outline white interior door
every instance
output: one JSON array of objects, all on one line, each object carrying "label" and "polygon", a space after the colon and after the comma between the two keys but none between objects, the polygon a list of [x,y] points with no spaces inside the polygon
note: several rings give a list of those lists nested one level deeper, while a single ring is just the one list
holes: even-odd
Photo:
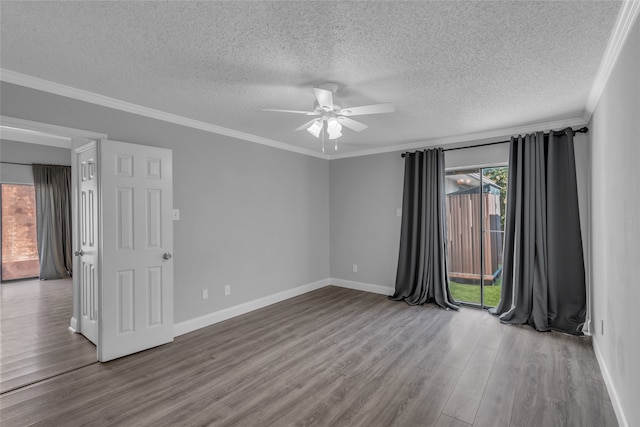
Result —
[{"label": "white interior door", "polygon": [[101,262],[102,279],[100,298],[100,337],[98,349],[99,361],[106,361],[170,342],[173,338],[173,262],[171,258],[173,249],[172,198],[172,150],[104,140],[100,143],[102,217],[101,222],[102,253]]},{"label": "white interior door", "polygon": [[98,213],[99,208],[98,199],[97,146],[96,142],[91,142],[77,149],[78,192],[79,218],[78,249],[75,255],[79,257],[77,265],[79,269],[78,279],[80,295],[80,323],[79,332],[96,345],[98,341]]}]

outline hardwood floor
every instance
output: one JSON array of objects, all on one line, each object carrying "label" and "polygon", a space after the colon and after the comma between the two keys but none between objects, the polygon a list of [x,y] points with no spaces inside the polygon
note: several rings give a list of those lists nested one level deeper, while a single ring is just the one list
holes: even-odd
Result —
[{"label": "hardwood floor", "polygon": [[5,394],[0,397],[2,425],[159,425],[282,426],[286,425],[435,426],[611,426],[617,424],[589,339],[534,331],[528,328],[504,326],[486,312],[467,308],[455,313],[430,306],[414,307],[388,300],[384,296],[334,287],[327,287],[176,338],[173,343],[104,364],[94,364]]},{"label": "hardwood floor", "polygon": [[68,330],[69,324],[72,314],[72,279],[43,281],[35,280],[8,282],[0,284],[1,306],[0,392],[5,392],[96,362],[96,347],[83,337]]}]

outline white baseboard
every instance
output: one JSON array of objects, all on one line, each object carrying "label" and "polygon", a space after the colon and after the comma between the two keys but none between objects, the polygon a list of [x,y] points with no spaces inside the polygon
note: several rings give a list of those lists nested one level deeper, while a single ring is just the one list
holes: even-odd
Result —
[{"label": "white baseboard", "polygon": [[363,291],[373,293],[385,295],[392,295],[395,291],[394,287],[372,284],[341,279],[331,278],[330,280],[331,284],[340,287]]},{"label": "white baseboard", "polygon": [[308,284],[294,288],[261,298],[221,310],[199,317],[174,324],[174,336],[182,335],[232,318],[306,293],[315,290],[331,285],[378,294],[387,295],[393,294],[395,290],[394,287],[385,286],[332,278],[327,278]]},{"label": "white baseboard", "polygon": [[174,337],[191,332],[201,328],[209,326],[252,311],[257,310],[276,303],[328,286],[331,280],[327,278],[312,283],[297,287],[271,295],[221,310],[199,317],[178,323],[174,325]]},{"label": "white baseboard", "polygon": [[68,329],[75,333],[78,333],[77,326],[77,320],[75,317],[71,317],[70,324],[69,328]]},{"label": "white baseboard", "polygon": [[619,424],[622,427],[629,427],[629,425],[614,385],[612,378],[604,361],[604,357],[601,352],[597,344],[597,341],[594,336],[592,340],[594,351],[601,370],[604,381],[608,390],[611,402]]}]

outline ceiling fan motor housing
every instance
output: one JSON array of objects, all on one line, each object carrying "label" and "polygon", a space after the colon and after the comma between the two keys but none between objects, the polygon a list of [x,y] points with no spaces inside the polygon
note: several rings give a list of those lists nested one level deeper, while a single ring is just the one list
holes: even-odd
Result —
[{"label": "ceiling fan motor housing", "polygon": [[330,109],[320,106],[320,105],[317,100],[314,103],[314,111],[321,112],[319,113],[326,112],[333,112],[338,113],[340,112],[342,108],[340,105],[334,104],[332,109]]}]

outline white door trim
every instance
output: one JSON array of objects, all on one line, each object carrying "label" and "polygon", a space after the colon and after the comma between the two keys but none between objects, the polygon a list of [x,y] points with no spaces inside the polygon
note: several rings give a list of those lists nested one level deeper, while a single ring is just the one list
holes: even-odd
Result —
[{"label": "white door trim", "polygon": [[[24,135],[24,140],[19,140],[22,142],[35,143],[43,145],[48,145],[74,149],[79,147],[74,147],[72,139],[81,139],[90,141],[107,139],[107,134],[60,126],[39,122],[0,115],[0,130],[4,135],[5,131],[9,135],[16,137],[20,130],[27,131]],[[70,141],[66,147],[63,141],[48,143],[46,141],[46,136],[59,137],[54,139],[66,138]]]}]

